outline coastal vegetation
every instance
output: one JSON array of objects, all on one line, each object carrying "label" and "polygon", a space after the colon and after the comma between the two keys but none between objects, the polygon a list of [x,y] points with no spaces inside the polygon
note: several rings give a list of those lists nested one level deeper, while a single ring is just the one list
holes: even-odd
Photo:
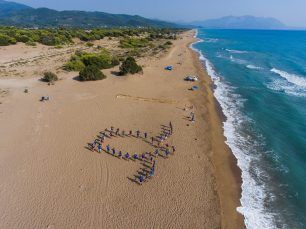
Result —
[{"label": "coastal vegetation", "polygon": [[42,80],[49,83],[53,83],[53,82],[58,80],[58,77],[55,73],[51,72],[45,72],[43,77]]},{"label": "coastal vegetation", "polygon": [[133,38],[127,37],[120,40],[120,47],[123,48],[141,48],[146,47],[150,44],[149,43],[148,39],[144,38]]},{"label": "coastal vegetation", "polygon": [[119,59],[116,57],[111,55],[107,50],[103,49],[97,53],[90,53],[77,51],[74,55],[72,55],[69,62],[64,65],[64,69],[68,71],[80,71],[84,69],[85,67],[90,66],[94,66],[98,68],[99,69],[106,69],[119,65],[120,63]]},{"label": "coastal vegetation", "polygon": [[37,29],[23,28],[0,26],[0,46],[5,46],[15,44],[19,42],[25,43],[30,45],[34,45],[34,43],[40,43],[44,45],[53,46],[68,45],[74,43],[74,39],[78,39],[87,43],[87,46],[93,46],[92,41],[100,40],[106,37],[111,38],[121,38],[120,43],[123,48],[135,48],[146,47],[150,41],[157,39],[176,39],[176,34],[182,30],[174,29],[143,28],[100,28],[88,30],[71,28]]},{"label": "coastal vegetation", "polygon": [[93,81],[105,79],[106,77],[100,70],[97,66],[93,65],[88,65],[90,66],[86,66],[83,70],[80,71],[79,76],[80,81]]},{"label": "coastal vegetation", "polygon": [[127,57],[123,62],[119,69],[120,69],[120,75],[135,74],[143,71],[142,67],[136,63],[136,60],[132,57]]}]

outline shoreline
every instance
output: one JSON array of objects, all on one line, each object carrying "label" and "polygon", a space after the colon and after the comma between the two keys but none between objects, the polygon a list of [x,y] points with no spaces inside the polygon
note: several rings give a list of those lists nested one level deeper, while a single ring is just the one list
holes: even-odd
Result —
[{"label": "shoreline", "polygon": [[200,77],[200,84],[208,91],[207,97],[209,102],[206,104],[209,104],[208,108],[212,134],[212,144],[213,152],[211,156],[215,171],[215,175],[217,183],[218,194],[220,201],[220,209],[222,217],[221,221],[222,223],[222,228],[245,228],[244,219],[243,215],[236,210],[240,205],[241,191],[242,193],[241,184],[242,184],[241,171],[237,164],[237,160],[228,145],[225,143],[226,139],[223,133],[223,122],[226,118],[219,103],[213,93],[214,85],[204,65],[199,58],[200,57],[199,53],[191,48],[193,44],[197,43],[199,39],[195,37],[195,41],[189,44],[189,48],[193,53],[193,59],[197,72]]}]

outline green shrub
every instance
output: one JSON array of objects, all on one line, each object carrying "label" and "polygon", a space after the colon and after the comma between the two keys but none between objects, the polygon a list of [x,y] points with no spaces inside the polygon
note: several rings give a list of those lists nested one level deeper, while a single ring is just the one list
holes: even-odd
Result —
[{"label": "green shrub", "polygon": [[36,46],[36,42],[30,41],[29,41],[25,43],[26,45],[31,46]]},{"label": "green shrub", "polygon": [[60,44],[57,41],[55,36],[48,34],[46,35],[41,36],[40,41],[43,44],[49,46],[54,46]]},{"label": "green shrub", "polygon": [[112,64],[111,62],[112,66],[116,66],[120,65],[120,61],[117,57],[113,57],[112,60]]},{"label": "green shrub", "polygon": [[123,48],[140,48],[147,47],[149,45],[149,41],[147,39],[143,38],[139,39],[140,38],[125,38],[121,40],[120,41],[120,47]]},{"label": "green shrub", "polygon": [[135,74],[139,72],[142,72],[142,67],[137,64],[135,59],[132,57],[128,57],[122,64],[120,67],[120,75],[125,75],[130,73],[131,74]]},{"label": "green shrub", "polygon": [[171,46],[173,43],[171,41],[167,41],[167,43],[166,41],[164,45],[169,46]]},{"label": "green shrub", "polygon": [[81,81],[93,81],[105,79],[106,77],[100,70],[100,69],[95,66],[91,65],[90,66],[86,66],[81,72],[80,70],[79,77]]},{"label": "green shrub", "polygon": [[85,67],[84,63],[81,60],[77,59],[79,60],[75,60],[71,61],[71,60],[67,63],[64,65],[64,70],[69,71],[80,71],[84,69]]},{"label": "green shrub", "polygon": [[46,82],[53,82],[58,80],[58,78],[56,74],[51,72],[45,72],[43,77],[42,80]]},{"label": "green shrub", "polygon": [[107,69],[120,64],[120,61],[115,57],[111,56],[111,55],[108,51],[103,49],[98,53],[89,53],[78,51],[76,51],[75,55],[72,55],[69,62],[65,64],[63,68],[68,71],[79,71],[83,70],[85,66],[95,66],[100,69]]},{"label": "green shrub", "polygon": [[16,39],[4,34],[0,34],[0,46],[6,46],[12,44],[16,44],[17,40],[16,42]]},{"label": "green shrub", "polygon": [[30,41],[30,38],[29,37],[25,35],[22,35],[17,37],[17,41],[20,42],[26,43]]},{"label": "green shrub", "polygon": [[99,55],[93,54],[89,54],[82,56],[82,58],[81,59],[85,66],[88,66],[93,65],[100,69],[106,69],[112,67],[111,63],[111,59],[110,56]]},{"label": "green shrub", "polygon": [[93,43],[89,42],[87,42],[86,45],[88,47],[93,47],[95,45]]}]

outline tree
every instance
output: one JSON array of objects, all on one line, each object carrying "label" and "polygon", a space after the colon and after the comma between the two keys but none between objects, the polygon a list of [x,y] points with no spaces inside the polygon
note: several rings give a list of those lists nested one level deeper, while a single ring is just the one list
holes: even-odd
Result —
[{"label": "tree", "polygon": [[46,72],[45,71],[44,76],[42,79],[43,81],[48,82],[53,82],[58,80],[58,78],[56,74],[51,72]]},{"label": "tree", "polygon": [[132,57],[127,57],[125,61],[123,61],[122,65],[120,67],[120,75],[125,75],[130,73],[131,74],[135,74],[143,71],[142,67],[137,64],[135,59]]},{"label": "tree", "polygon": [[6,46],[12,44],[16,44],[16,39],[11,37],[4,34],[0,34],[0,46]]},{"label": "tree", "polygon": [[97,66],[92,65],[88,65],[90,66],[86,66],[83,70],[80,71],[79,76],[80,80],[83,81],[93,81],[105,79],[106,77],[100,70]]}]

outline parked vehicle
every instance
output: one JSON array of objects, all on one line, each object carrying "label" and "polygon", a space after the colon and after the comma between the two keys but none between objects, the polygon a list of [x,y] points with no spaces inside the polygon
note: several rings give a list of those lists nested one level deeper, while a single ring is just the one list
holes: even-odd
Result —
[{"label": "parked vehicle", "polygon": [[196,76],[195,76],[189,75],[191,76],[187,76],[183,79],[186,81],[189,81],[193,82],[198,81],[198,77]]}]

